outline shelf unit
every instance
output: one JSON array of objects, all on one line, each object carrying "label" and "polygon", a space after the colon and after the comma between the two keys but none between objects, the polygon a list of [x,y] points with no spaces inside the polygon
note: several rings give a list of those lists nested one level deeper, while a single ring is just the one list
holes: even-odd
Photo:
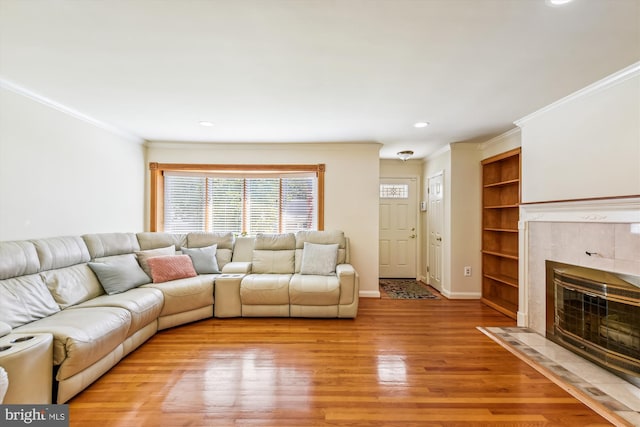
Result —
[{"label": "shelf unit", "polygon": [[518,308],[518,262],[519,258],[518,233],[519,210],[521,182],[521,163],[520,159],[521,149],[519,148],[482,160],[483,179],[482,246],[482,301],[489,306],[512,318],[516,319]]}]

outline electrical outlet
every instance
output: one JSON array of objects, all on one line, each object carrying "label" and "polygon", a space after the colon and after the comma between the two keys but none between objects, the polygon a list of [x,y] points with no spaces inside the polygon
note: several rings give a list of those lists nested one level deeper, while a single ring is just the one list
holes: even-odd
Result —
[{"label": "electrical outlet", "polygon": [[469,277],[472,275],[472,271],[471,266],[465,266],[464,269],[464,276]]}]

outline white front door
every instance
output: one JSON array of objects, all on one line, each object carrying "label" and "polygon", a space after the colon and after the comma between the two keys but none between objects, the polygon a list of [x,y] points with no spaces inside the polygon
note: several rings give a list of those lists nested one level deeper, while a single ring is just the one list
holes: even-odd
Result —
[{"label": "white front door", "polygon": [[416,228],[417,218],[417,178],[382,178],[380,182],[380,195],[379,272],[380,278],[416,278],[417,232]]},{"label": "white front door", "polygon": [[429,194],[428,199],[428,221],[429,245],[428,254],[429,284],[439,291],[442,291],[443,254],[442,248],[442,244],[444,224],[444,203],[443,174],[441,173],[429,178],[428,181]]}]

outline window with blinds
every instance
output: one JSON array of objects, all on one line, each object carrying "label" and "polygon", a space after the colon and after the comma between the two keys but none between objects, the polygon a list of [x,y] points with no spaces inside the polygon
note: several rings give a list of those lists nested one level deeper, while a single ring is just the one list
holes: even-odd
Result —
[{"label": "window with blinds", "polygon": [[253,173],[249,172],[237,173],[200,173],[173,171],[164,173],[164,231],[174,233],[183,233],[195,231],[228,232],[243,234],[294,232],[300,230],[313,230],[318,228],[318,179],[315,173]]}]

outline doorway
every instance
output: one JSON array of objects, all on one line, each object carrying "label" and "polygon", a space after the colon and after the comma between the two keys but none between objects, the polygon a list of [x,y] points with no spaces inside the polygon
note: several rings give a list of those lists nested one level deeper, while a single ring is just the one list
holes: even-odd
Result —
[{"label": "doorway", "polygon": [[442,292],[443,252],[442,246],[443,242],[444,220],[444,190],[443,185],[444,177],[443,172],[440,172],[428,178],[428,210],[427,214],[428,228],[428,270],[429,284],[440,292]]},{"label": "doorway", "polygon": [[380,183],[380,198],[379,263],[379,278],[416,278],[417,260],[417,178],[381,178]]}]

